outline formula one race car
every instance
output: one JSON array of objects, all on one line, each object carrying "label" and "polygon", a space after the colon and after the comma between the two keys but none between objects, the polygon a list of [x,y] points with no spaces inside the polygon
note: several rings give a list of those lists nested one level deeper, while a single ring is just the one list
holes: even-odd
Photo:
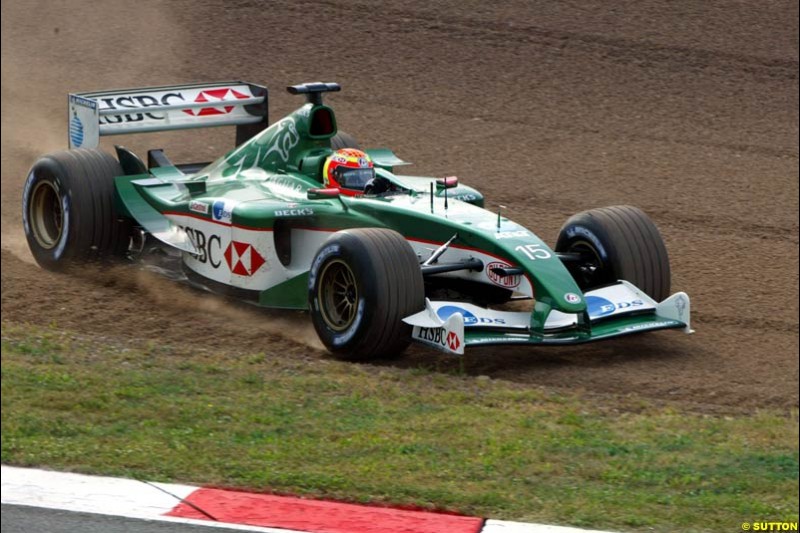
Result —
[{"label": "formula one race car", "polygon": [[[338,132],[334,111],[322,103],[323,93],[341,90],[336,83],[310,83],[288,87],[289,93],[305,95],[307,103],[269,127],[266,87],[236,81],[224,83],[161,87],[69,95],[69,150],[42,156],[31,169],[23,193],[23,226],[33,256],[42,267],[59,271],[72,264],[119,258],[138,260],[155,242],[178,258],[185,280],[268,308],[308,309],[320,339],[333,354],[351,361],[398,355],[414,340],[454,354],[463,354],[466,346],[511,344],[560,345],[585,342],[674,327],[690,332],[690,298],[682,292],[670,296],[670,269],[666,248],[655,225],[641,210],[624,205],[581,212],[566,221],[553,249],[531,231],[483,207],[483,195],[453,178],[413,177],[395,173],[405,163],[388,149],[368,149],[359,160],[368,172],[341,173],[337,188],[325,180],[329,163],[358,145],[351,136]],[[130,150],[117,145],[115,157],[97,149],[99,136],[225,125],[236,125],[236,148],[211,163],[173,164],[163,150],[149,150],[146,164]],[[509,311],[496,308],[513,300],[528,300],[527,311]]]}]

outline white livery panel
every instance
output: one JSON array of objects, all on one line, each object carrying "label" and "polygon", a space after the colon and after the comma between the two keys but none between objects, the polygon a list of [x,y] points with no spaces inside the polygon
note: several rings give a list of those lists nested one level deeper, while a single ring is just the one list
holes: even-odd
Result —
[{"label": "white livery panel", "polygon": [[[413,327],[413,339],[438,348],[449,353],[463,353],[463,330],[484,329],[501,330],[509,335],[528,335],[530,328],[531,313],[527,311],[520,312],[498,311],[463,302],[433,301],[426,299],[426,309],[405,318],[405,322]],[[622,280],[617,284],[586,292],[584,296],[591,322],[636,312],[651,312],[657,317],[686,323],[685,332],[692,333],[690,326],[690,299],[684,292],[676,293],[659,304],[627,281]],[[552,311],[545,325],[545,332],[553,332],[578,325],[576,315]],[[649,324],[642,327],[653,326]]]},{"label": "white livery panel", "polygon": [[253,124],[264,121],[266,116],[266,89],[256,85],[237,81],[227,82],[82,93],[68,95],[69,148],[92,148],[98,145],[100,136],[136,133],[204,127]]},{"label": "white livery panel", "polygon": [[170,214],[166,216],[185,232],[196,249],[198,253],[183,253],[183,261],[187,268],[208,279],[238,288],[259,291],[268,289],[306,272],[316,251],[329,236],[331,232],[300,229],[292,229],[292,262],[286,267],[278,259],[273,232],[269,229],[259,229],[247,228],[231,224],[225,206],[217,208],[215,203],[208,211],[220,220],[207,219],[187,214]]}]

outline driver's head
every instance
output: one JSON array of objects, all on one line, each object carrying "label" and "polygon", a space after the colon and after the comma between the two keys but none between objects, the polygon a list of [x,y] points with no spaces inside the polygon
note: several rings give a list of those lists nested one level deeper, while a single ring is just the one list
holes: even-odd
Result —
[{"label": "driver's head", "polygon": [[323,169],[326,187],[335,187],[340,189],[342,194],[350,196],[363,193],[365,186],[376,176],[372,160],[366,153],[360,150],[351,148],[344,148],[335,152],[327,159]]}]

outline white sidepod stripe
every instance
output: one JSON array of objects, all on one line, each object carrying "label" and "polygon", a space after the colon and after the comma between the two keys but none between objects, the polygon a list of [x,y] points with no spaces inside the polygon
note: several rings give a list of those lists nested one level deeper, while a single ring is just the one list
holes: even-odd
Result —
[{"label": "white sidepod stripe", "polygon": [[183,253],[184,264],[194,272],[213,281],[239,288],[260,291],[268,289],[306,272],[316,252],[332,232],[301,229],[292,229],[292,261],[286,268],[277,257],[273,232],[268,229],[253,229],[202,218],[197,215],[171,213],[166,216],[186,232],[199,253]]}]

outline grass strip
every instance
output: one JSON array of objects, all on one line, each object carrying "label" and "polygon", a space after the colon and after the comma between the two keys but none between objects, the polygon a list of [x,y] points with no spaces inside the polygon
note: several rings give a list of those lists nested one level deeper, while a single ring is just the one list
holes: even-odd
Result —
[{"label": "grass strip", "polygon": [[798,412],[726,416],[699,415],[625,398],[588,399],[577,393],[561,393],[482,378],[269,354],[212,353],[190,346],[161,346],[82,338],[58,329],[2,322],[2,462],[6,464],[375,503],[453,510],[479,516],[628,531],[737,531],[741,523],[762,520],[798,521]]}]

